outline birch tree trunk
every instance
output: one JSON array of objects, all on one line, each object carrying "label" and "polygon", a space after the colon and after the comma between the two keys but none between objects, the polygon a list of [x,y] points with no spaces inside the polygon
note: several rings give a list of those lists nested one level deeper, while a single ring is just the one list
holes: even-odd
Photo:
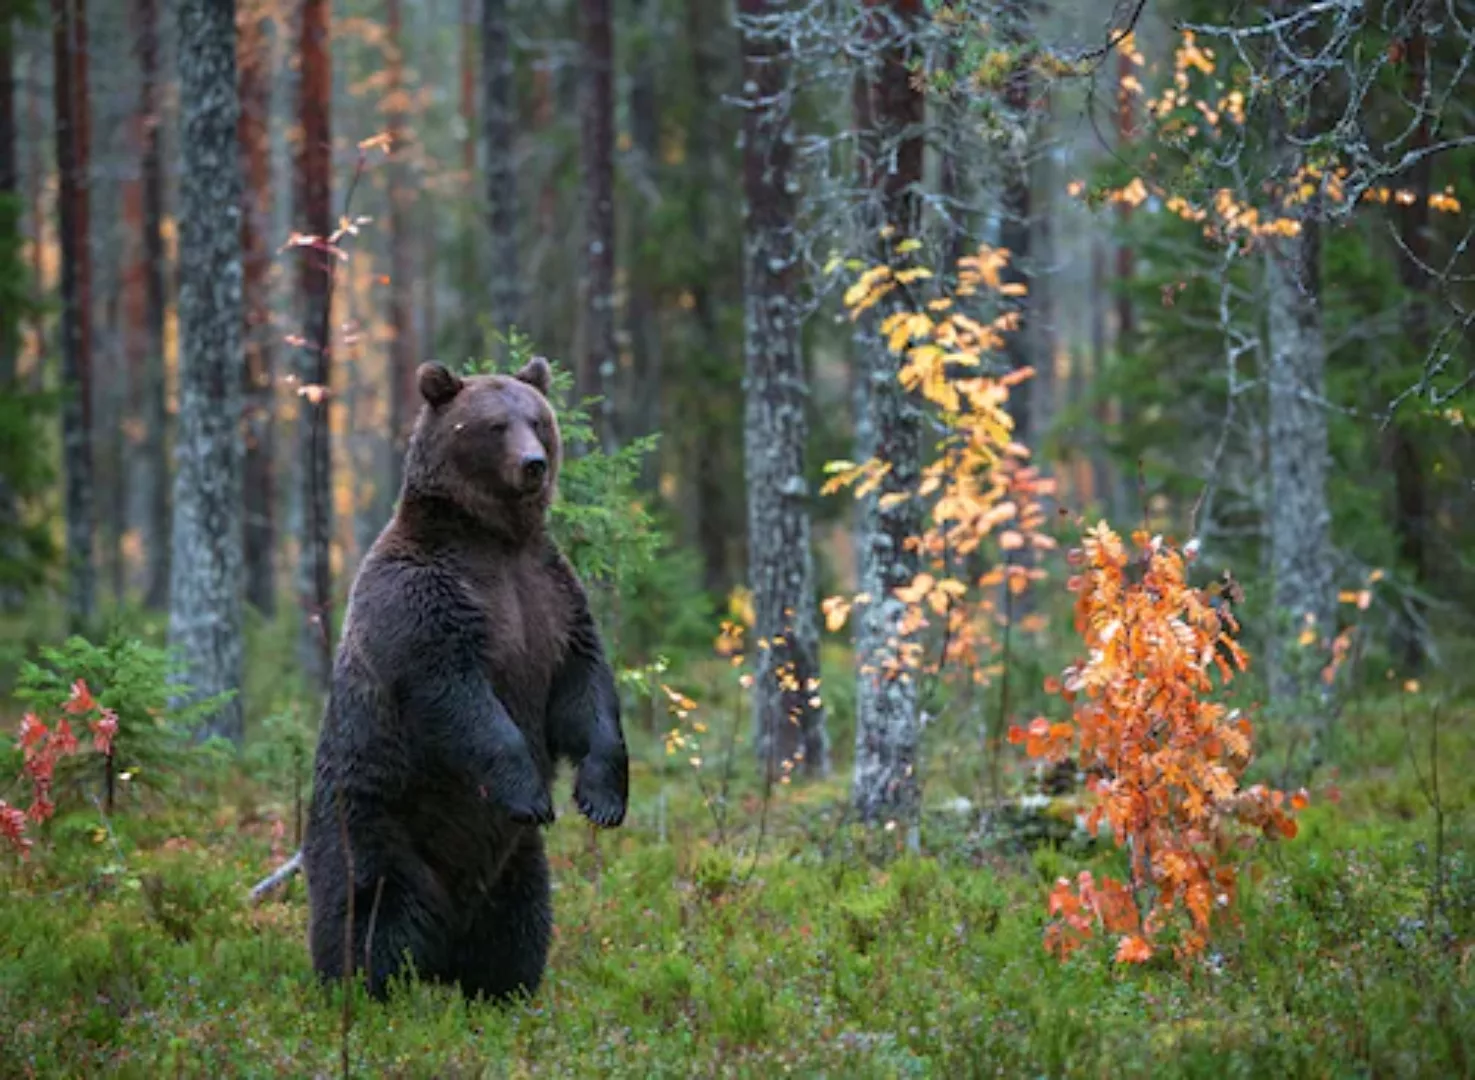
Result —
[{"label": "birch tree trunk", "polygon": [[92,548],[97,525],[92,459],[92,302],[89,217],[90,101],[88,90],[86,0],[53,0],[54,83],[62,268],[63,407],[61,411],[65,493],[68,625],[75,632],[83,630],[95,614],[96,574]]},{"label": "birch tree trunk", "polygon": [[[915,677],[899,668],[904,606],[893,590],[912,581],[918,569],[917,556],[904,545],[922,527],[918,502],[909,498],[884,506],[884,495],[915,492],[920,479],[921,413],[917,400],[903,390],[898,378],[899,361],[873,331],[892,307],[882,303],[859,340],[860,460],[876,457],[892,466],[878,490],[862,501],[857,547],[861,590],[872,599],[858,609],[857,654],[859,670],[852,802],[861,821],[896,820],[907,828],[908,843],[915,847],[921,797],[918,763],[920,728]],[[916,234],[923,160],[924,97],[912,86],[910,32],[922,10],[920,0],[873,0],[867,30],[871,43],[882,46],[876,69],[857,83],[856,116],[860,137],[860,183],[871,191],[878,217],[873,223],[891,225],[896,240]]]},{"label": "birch tree trunk", "polygon": [[490,315],[495,329],[505,333],[521,319],[521,285],[517,230],[517,178],[514,166],[516,109],[514,97],[514,60],[512,54],[507,0],[483,0],[481,30],[482,52],[482,132],[484,144],[488,226],[490,239],[488,275]]},{"label": "birch tree trunk", "polygon": [[267,10],[261,0],[242,0],[238,46],[241,103],[239,137],[245,184],[242,237],[244,261],[245,365],[243,385],[245,396],[244,549],[247,601],[269,618],[276,610],[275,553],[275,333],[271,321],[268,277],[272,259],[271,230],[270,87],[270,51],[267,39]]},{"label": "birch tree trunk", "polygon": [[[297,586],[302,615],[299,655],[310,682],[326,692],[331,671],[332,645],[331,545],[332,533],[331,435],[329,421],[331,394],[331,298],[332,256],[308,246],[299,250],[298,289],[302,301],[304,347],[299,352],[298,478],[302,516]],[[330,205],[332,153],[330,118],[332,94],[329,0],[304,0],[300,31],[299,114],[302,133],[298,164],[299,230],[326,240],[335,227]]]},{"label": "birch tree trunk", "polygon": [[613,181],[614,130],[612,15],[610,0],[580,0],[582,54],[581,87],[583,200],[585,238],[584,325],[584,347],[576,369],[576,391],[581,396],[602,396],[593,418],[596,435],[606,450],[612,449],[614,436],[611,390],[617,361],[614,283],[614,234]]},{"label": "birch tree trunk", "polygon": [[[829,771],[824,716],[818,695],[819,645],[805,462],[808,392],[795,297],[799,277],[789,59],[783,39],[746,21],[742,38],[744,103],[743,179],[745,203],[745,451],[748,530],[748,573],[755,613],[756,665],[753,698],[756,748],[772,779],[794,767],[816,777]],[[783,0],[740,0],[739,15],[750,20],[783,12]]]},{"label": "birch tree trunk", "polygon": [[163,237],[164,199],[161,100],[159,81],[159,37],[157,0],[136,0],[135,16],[138,26],[138,54],[141,82],[140,108],[143,118],[142,173],[144,214],[143,227],[147,353],[143,395],[145,434],[140,482],[145,510],[141,541],[147,563],[145,601],[149,608],[163,611],[168,604],[172,540],[167,369],[165,361],[165,326],[167,299],[165,280],[166,258]]},{"label": "birch tree trunk", "polygon": [[[239,689],[242,681],[242,450],[240,430],[243,372],[242,330],[243,324],[241,229],[242,188],[238,136],[235,0],[182,0],[178,9],[180,90],[182,106],[182,168],[180,194],[180,410],[175,491],[169,641],[183,659],[191,699]],[[207,731],[239,741],[243,734],[243,709],[238,693],[209,723]]]}]

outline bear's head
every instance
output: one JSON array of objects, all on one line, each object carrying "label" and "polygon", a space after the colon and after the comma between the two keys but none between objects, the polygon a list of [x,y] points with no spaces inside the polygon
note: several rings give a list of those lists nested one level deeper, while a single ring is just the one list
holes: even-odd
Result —
[{"label": "bear's head", "polygon": [[556,417],[547,396],[552,381],[548,362],[538,356],[513,375],[459,377],[437,362],[420,365],[417,382],[424,402],[406,457],[404,502],[430,499],[450,502],[485,527],[512,540],[529,539],[540,531],[556,487],[562,447]]}]

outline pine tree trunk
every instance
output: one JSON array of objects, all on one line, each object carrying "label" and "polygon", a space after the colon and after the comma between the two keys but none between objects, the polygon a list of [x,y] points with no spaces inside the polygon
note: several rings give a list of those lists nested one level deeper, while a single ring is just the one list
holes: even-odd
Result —
[{"label": "pine tree trunk", "polygon": [[53,0],[57,155],[62,263],[63,388],[66,395],[62,409],[62,440],[65,481],[66,548],[68,577],[67,618],[72,631],[81,631],[92,621],[96,606],[96,572],[92,548],[97,525],[92,459],[92,296],[89,213],[90,98],[88,93],[86,0]]},{"label": "pine tree trunk", "polygon": [[488,225],[490,239],[488,275],[490,314],[494,329],[504,334],[521,320],[521,285],[517,227],[517,178],[515,170],[515,133],[517,114],[514,96],[515,67],[511,49],[508,0],[483,0],[481,31],[482,51],[482,130],[484,146]]},{"label": "pine tree trunk", "polygon": [[[12,269],[10,260],[19,254],[20,201],[18,179],[14,67],[14,30],[11,16],[0,14],[0,245],[4,245],[5,273]],[[0,388],[10,390],[17,376],[19,341],[18,313],[8,302],[0,306]],[[0,502],[0,528],[14,521],[15,506],[7,500]],[[0,286],[10,288],[11,282],[0,282]]]},{"label": "pine tree trunk", "polygon": [[400,486],[402,466],[415,412],[416,393],[414,384],[415,356],[412,321],[413,271],[411,265],[411,223],[415,218],[415,192],[407,174],[405,136],[404,43],[401,0],[386,0],[386,26],[388,34],[388,130],[392,156],[388,166],[390,193],[389,222],[390,270],[389,300],[391,334],[388,381],[388,475],[379,515],[380,525],[386,519]]},{"label": "pine tree trunk", "polygon": [[475,66],[477,33],[474,0],[462,0],[460,13],[461,45],[459,76],[459,108],[464,130],[462,163],[468,185],[472,182],[475,173],[477,137],[476,116],[476,71]]},{"label": "pine tree trunk", "polygon": [[[1320,309],[1320,233],[1318,200],[1314,196],[1293,211],[1300,226],[1297,235],[1273,239],[1266,250],[1268,432],[1268,466],[1270,474],[1268,521],[1270,562],[1273,581],[1272,611],[1292,624],[1271,636],[1267,670],[1270,700],[1284,709],[1300,705],[1299,698],[1316,687],[1318,664],[1302,662],[1297,641],[1306,629],[1312,630],[1316,640],[1324,645],[1336,630],[1327,477],[1330,462],[1325,397],[1325,348]],[[1269,143],[1283,184],[1297,175],[1304,162],[1303,153],[1290,136],[1289,120],[1282,106],[1275,104],[1269,116]],[[1276,0],[1272,10],[1284,13],[1290,0]]]},{"label": "pine tree trunk", "polygon": [[[627,324],[633,361],[628,378],[623,382],[618,413],[621,441],[661,429],[662,355],[656,275],[659,269],[642,252],[648,249],[638,242],[629,244],[627,278],[628,283]],[[635,19],[642,30],[640,51],[633,60],[628,102],[632,143],[637,159],[630,227],[632,238],[645,238],[655,231],[652,208],[659,198],[661,107],[657,79],[658,51],[655,25],[661,16],[660,5],[652,0],[640,0]],[[650,454],[643,459],[640,483],[643,489],[654,492],[659,481],[660,455]]]},{"label": "pine tree trunk", "polygon": [[[857,423],[861,461],[876,457],[892,466],[878,490],[863,500],[857,544],[861,590],[871,598],[858,612],[857,657],[860,669],[857,691],[856,741],[852,801],[861,821],[896,820],[906,828],[909,846],[915,846],[921,799],[918,759],[920,728],[915,676],[899,669],[904,606],[893,590],[912,581],[919,568],[916,554],[906,548],[906,539],[918,534],[922,523],[917,501],[909,498],[888,506],[880,501],[887,494],[915,491],[920,479],[922,418],[918,402],[898,382],[899,360],[874,333],[877,324],[893,307],[873,314],[860,341],[859,395],[861,410]],[[921,11],[920,0],[871,0],[867,31],[874,44],[885,42],[877,67],[857,88],[857,125],[860,131],[860,183],[871,192],[876,215],[871,224],[892,226],[894,240],[915,235],[919,219],[919,185],[922,178],[925,99],[913,86],[908,65],[915,53],[910,38]]]},{"label": "pine tree trunk", "polygon": [[1329,461],[1325,395],[1325,349],[1319,312],[1319,227],[1310,215],[1304,217],[1300,235],[1274,243],[1267,258],[1269,357],[1268,384],[1269,393],[1270,541],[1274,608],[1293,619],[1288,641],[1278,633],[1270,655],[1269,680],[1271,700],[1288,705],[1304,690],[1289,655],[1309,615],[1319,640],[1335,630],[1327,477]]},{"label": "pine tree trunk", "polygon": [[242,239],[244,264],[245,341],[245,379],[244,549],[247,602],[268,618],[276,611],[275,550],[275,331],[271,321],[269,283],[272,254],[270,239],[272,207],[270,137],[271,99],[270,50],[267,38],[267,9],[261,0],[242,0],[238,45],[241,102],[239,136],[245,186]]},{"label": "pine tree trunk", "polygon": [[[1430,263],[1431,217],[1429,198],[1433,185],[1434,157],[1426,155],[1412,166],[1402,183],[1415,197],[1398,205],[1400,281],[1407,292],[1403,320],[1407,350],[1421,364],[1430,347]],[[1385,452],[1392,466],[1395,489],[1394,526],[1398,541],[1400,559],[1417,589],[1428,584],[1427,538],[1429,511],[1423,456],[1416,432],[1396,420],[1387,431]],[[1429,40],[1424,24],[1427,14],[1426,0],[1407,0],[1408,39],[1405,44],[1409,102],[1422,103],[1428,85],[1430,57]],[[1412,672],[1422,668],[1425,651],[1423,628],[1425,604],[1412,597],[1395,625],[1395,648],[1405,668]],[[1431,141],[1430,120],[1425,116],[1416,127],[1410,152],[1426,151]]]},{"label": "pine tree trunk", "polygon": [[[298,288],[302,301],[304,347],[299,350],[298,480],[302,515],[297,588],[302,617],[299,656],[310,683],[326,692],[331,672],[333,622],[331,564],[332,513],[331,436],[328,416],[331,398],[331,303],[332,257],[307,246],[299,251]],[[299,230],[326,241],[335,227],[330,205],[332,153],[330,118],[332,90],[329,0],[304,0],[300,32],[299,114],[301,133],[298,164]]]},{"label": "pine tree trunk", "polygon": [[[0,276],[20,270],[20,203],[18,186],[14,67],[14,26],[10,15],[0,15]],[[0,279],[0,395],[13,393],[17,385],[19,341],[19,313],[9,300],[20,286],[20,281]],[[8,560],[12,555],[10,539],[19,527],[19,505],[6,476],[0,473],[0,543],[4,544],[0,557]],[[0,610],[14,610],[23,604],[24,590],[0,581]]]},{"label": "pine tree trunk", "polygon": [[727,348],[719,327],[719,286],[724,270],[714,251],[711,217],[722,210],[714,194],[722,189],[724,166],[712,136],[718,122],[715,111],[721,109],[719,31],[711,18],[714,0],[687,0],[686,40],[691,54],[691,102],[688,117],[687,153],[691,194],[688,199],[688,236],[692,252],[690,297],[697,355],[689,361],[689,418],[694,432],[691,465],[696,540],[703,557],[705,589],[711,595],[725,595],[737,582],[732,540],[743,529],[730,478],[737,466],[731,455],[731,437],[725,429]]},{"label": "pine tree trunk", "polygon": [[602,396],[593,416],[596,437],[606,450],[612,449],[614,437],[612,387],[617,362],[614,281],[615,255],[613,191],[614,141],[613,54],[612,10],[610,0],[580,0],[582,54],[581,89],[583,197],[585,254],[584,265],[584,348],[576,368],[576,391],[581,396]]},{"label": "pine tree trunk", "polygon": [[161,135],[163,127],[160,111],[158,0],[135,0],[134,16],[138,26],[138,55],[141,78],[143,218],[143,244],[147,353],[142,410],[145,434],[139,481],[144,512],[142,542],[146,563],[145,604],[155,611],[168,608],[172,542],[167,369],[165,361],[165,326],[167,299],[165,280],[166,258],[163,238],[164,194]]},{"label": "pine tree trunk", "polygon": [[[12,301],[21,298],[27,272],[21,260],[21,193],[16,155],[15,99],[15,25],[9,15],[0,15],[0,396],[19,391],[19,354],[21,350],[21,312]],[[13,562],[21,554],[21,507],[9,479],[0,471],[0,561]],[[25,604],[25,586],[8,578],[0,581],[0,611],[15,611]]]},{"label": "pine tree trunk", "polygon": [[[795,767],[810,775],[824,775],[829,768],[823,711],[818,694],[819,644],[805,461],[808,391],[795,301],[799,272],[791,115],[790,62],[783,39],[745,22],[743,40],[744,125],[743,129],[745,362],[745,452],[748,513],[748,565],[755,615],[756,670],[753,690],[755,746],[772,779]],[[783,0],[740,0],[740,17],[759,19],[784,12]]]},{"label": "pine tree trunk", "polygon": [[[181,0],[178,11],[182,154],[180,197],[180,405],[173,541],[174,545],[169,640],[182,658],[191,699],[240,689],[243,671],[242,608],[242,452],[240,428],[243,374],[243,274],[240,224],[242,192],[238,136],[239,109],[235,45],[235,0]],[[245,730],[239,693],[208,722],[208,732],[239,741]]]}]

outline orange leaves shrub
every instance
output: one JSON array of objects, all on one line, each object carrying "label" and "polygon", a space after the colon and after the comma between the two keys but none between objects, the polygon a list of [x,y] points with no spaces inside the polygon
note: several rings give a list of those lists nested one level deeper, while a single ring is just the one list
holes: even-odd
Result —
[{"label": "orange leaves shrub", "polygon": [[31,784],[31,806],[24,811],[0,798],[0,839],[23,858],[33,845],[26,833],[27,822],[41,823],[50,818],[55,810],[51,792],[56,766],[61,759],[85,751],[71,725],[71,717],[86,722],[93,736],[92,747],[104,757],[112,753],[112,741],[118,730],[118,718],[112,710],[99,705],[85,681],[79,679],[73,684],[70,696],[62,707],[62,714],[50,727],[34,713],[26,713],[20,725],[18,744],[22,752],[24,778]]},{"label": "orange leaves shrub", "polygon": [[[951,294],[923,292],[934,276],[922,266],[880,265],[865,271],[844,296],[852,320],[890,296],[897,307],[877,327],[887,349],[899,359],[898,381],[927,406],[942,432],[914,490],[883,494],[882,505],[914,498],[924,504],[924,529],[907,543],[920,556],[917,576],[894,592],[905,608],[898,639],[867,673],[897,678],[948,671],[982,684],[997,669],[979,660],[995,653],[997,631],[1007,618],[998,601],[1005,591],[1017,596],[1046,575],[1032,557],[1056,546],[1044,529],[1043,500],[1054,492],[1054,481],[1029,462],[1029,450],[1017,441],[1008,408],[1011,389],[1034,374],[1028,368],[996,375],[994,358],[1020,320],[1017,311],[1003,310],[992,318],[962,310],[964,300],[975,307],[1024,294],[1025,285],[1002,280],[1010,252],[985,245],[957,261],[957,283]],[[823,495],[850,487],[858,499],[877,491],[892,465],[874,458],[863,463],[829,462]],[[874,600],[863,592],[853,597],[830,597],[822,605],[828,630],[841,630],[854,608]],[[991,547],[998,563],[980,575],[972,556]],[[925,656],[920,639],[930,631],[940,641],[936,657]],[[920,249],[920,243],[903,239],[894,249],[902,256]]]},{"label": "orange leaves shrub", "polygon": [[1291,797],[1260,785],[1242,787],[1240,781],[1253,755],[1253,732],[1248,720],[1214,699],[1216,673],[1220,689],[1249,662],[1236,640],[1233,616],[1186,580],[1193,553],[1140,531],[1132,536],[1132,550],[1104,523],[1091,530],[1069,560],[1078,570],[1067,586],[1076,593],[1075,622],[1087,655],[1046,686],[1074,706],[1070,723],[1038,719],[1010,731],[1010,739],[1032,756],[1055,762],[1075,753],[1096,798],[1086,826],[1098,836],[1104,825],[1128,854],[1132,878],[1124,884],[1082,873],[1074,883],[1062,878],[1051,893],[1046,946],[1063,958],[1099,932],[1118,937],[1117,961],[1146,961],[1165,938],[1182,958],[1202,952],[1217,917],[1227,912],[1237,885],[1234,852],[1253,848],[1262,840],[1295,837],[1294,811],[1306,805],[1304,792]]}]

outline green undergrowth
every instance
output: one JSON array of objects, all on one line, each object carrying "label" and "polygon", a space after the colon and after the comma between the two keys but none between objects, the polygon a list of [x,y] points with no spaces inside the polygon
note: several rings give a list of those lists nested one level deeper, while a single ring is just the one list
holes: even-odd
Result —
[{"label": "green undergrowth", "polygon": [[[353,994],[346,1043],[351,1074],[376,1077],[631,1076],[1035,1077],[1178,1076],[1332,1077],[1472,1075],[1475,1019],[1469,960],[1475,945],[1475,878],[1465,821],[1475,763],[1469,732],[1448,733],[1441,747],[1446,859],[1435,889],[1435,823],[1407,748],[1417,723],[1388,703],[1348,717],[1348,760],[1337,779],[1339,802],[1320,796],[1302,817],[1302,834],[1267,858],[1236,909],[1244,932],[1224,934],[1209,962],[1184,972],[1168,957],[1129,970],[1112,964],[1108,951],[1087,949],[1062,966],[1040,946],[1049,883],[1086,865],[1120,871],[1115,851],[988,844],[952,793],[933,793],[919,856],[900,854],[896,832],[858,830],[844,818],[845,778],[776,792],[766,811],[754,778],[741,768],[727,791],[725,817],[706,806],[694,778],[641,736],[628,825],[596,837],[565,804],[549,835],[555,879],[556,937],[546,983],[533,1000],[506,1008],[465,1004],[442,987],[404,986],[385,1007]],[[0,1076],[341,1076],[345,1017],[342,992],[317,987],[305,951],[306,910],[300,878],[279,898],[251,908],[247,888],[291,850],[292,799],[234,774],[172,806],[131,805],[105,827],[94,811],[59,816],[29,862],[0,869]],[[711,796],[721,776],[703,774]]]}]

